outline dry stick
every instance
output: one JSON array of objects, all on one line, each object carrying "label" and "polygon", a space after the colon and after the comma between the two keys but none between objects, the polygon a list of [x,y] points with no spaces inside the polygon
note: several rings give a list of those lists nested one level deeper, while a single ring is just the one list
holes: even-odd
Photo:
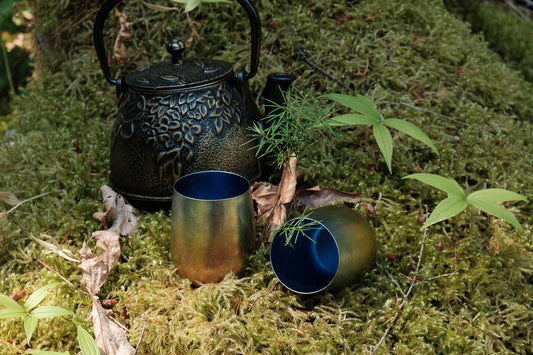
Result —
[{"label": "dry stick", "polygon": [[407,302],[408,298],[412,291],[417,281],[417,276],[420,270],[421,262],[423,254],[427,233],[427,228],[425,228],[421,245],[420,251],[416,268],[409,287],[405,293],[400,289],[404,295],[403,299],[401,303],[395,313],[394,316],[388,325],[383,335],[375,346],[371,351],[371,355],[375,354],[387,336],[390,330],[399,316],[401,311]]},{"label": "dry stick", "polygon": [[34,257],[34,259],[42,265],[49,270],[53,272],[57,275],[70,286],[74,288],[76,290],[87,296],[92,297],[89,293],[79,289],[71,282],[63,276],[60,273],[53,269],[38,258]]},{"label": "dry stick", "polygon": [[273,292],[276,287],[279,283],[279,280],[277,280],[271,288],[266,292],[256,298],[248,307],[248,311],[250,311],[257,302],[260,299]]},{"label": "dry stick", "polygon": [[348,91],[353,92],[354,90],[337,78],[332,74],[322,68],[308,57],[305,52],[296,42],[296,37],[295,32],[290,19],[289,12],[288,2],[285,0],[286,9],[286,13],[287,21],[293,42],[294,45],[302,60],[316,69],[320,72],[336,82]]},{"label": "dry stick", "polygon": [[143,339],[144,334],[146,326],[146,324],[144,324],[142,329],[141,334],[135,349],[134,355],[137,354],[138,351],[140,347],[142,339]]},{"label": "dry stick", "polygon": [[409,104],[404,102],[400,102],[400,104],[401,104],[408,107],[421,111],[434,114],[446,119],[456,124],[461,125],[468,127],[471,127],[471,125],[467,123],[457,120],[445,115],[429,110],[412,105]]},{"label": "dry stick", "polygon": [[[472,125],[452,118],[448,116],[429,110],[412,105],[408,104],[409,103],[400,102],[402,105],[421,111],[437,115],[440,117],[444,118],[456,124],[468,127],[472,127]],[[520,148],[512,144],[505,140],[504,144],[509,146],[513,148],[526,155],[530,156],[532,154],[531,153]],[[483,130],[480,128],[477,129],[481,132]]]},{"label": "dry stick", "polygon": [[18,203],[13,207],[9,210],[7,211],[8,215],[10,213],[21,205],[32,200],[37,199],[46,195],[50,194],[54,192],[60,192],[64,190],[60,189],[55,191],[43,193],[24,200]]},{"label": "dry stick", "polygon": [[509,0],[504,0],[505,3],[514,11],[520,16],[525,19],[529,19],[529,16],[523,12],[515,5],[513,1]]}]

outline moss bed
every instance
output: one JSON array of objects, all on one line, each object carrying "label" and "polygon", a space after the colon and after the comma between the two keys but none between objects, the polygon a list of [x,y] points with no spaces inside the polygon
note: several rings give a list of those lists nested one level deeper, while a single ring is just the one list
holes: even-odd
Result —
[{"label": "moss bed", "polygon": [[[367,128],[343,129],[331,144],[317,145],[313,153],[300,158],[301,186],[321,185],[364,194],[362,201],[376,208],[373,215],[360,204],[350,205],[366,217],[376,232],[378,244],[376,263],[361,282],[334,293],[301,298],[277,284],[269,263],[268,244],[259,246],[242,278],[231,275],[219,283],[194,288],[178,275],[169,257],[169,212],[140,213],[138,232],[123,241],[122,255],[100,293],[100,299],[116,299],[115,318],[129,330],[130,343],[136,345],[144,328],[139,354],[225,353],[306,354],[371,353],[388,326],[392,326],[377,353],[441,353],[446,354],[533,353],[533,188],[533,85],[518,71],[510,68],[468,24],[455,17],[441,1],[418,0],[402,1],[303,1],[255,0],[262,20],[263,37],[259,72],[250,85],[259,98],[268,73],[285,70],[298,76],[294,86],[317,93],[356,93],[370,97],[385,116],[406,119],[423,129],[439,148],[440,158],[407,136],[395,137],[393,171],[390,175],[373,139],[366,139]],[[98,1],[87,2],[31,0],[36,22],[33,31],[42,49],[35,57],[39,66],[32,82],[14,104],[10,125],[17,133],[0,140],[0,191],[11,191],[21,200],[48,193],[17,208],[0,223],[0,293],[8,295],[26,288],[28,294],[54,280],[62,283],[44,302],[72,310],[76,316],[40,320],[30,348],[77,353],[76,325],[92,330],[87,318],[91,310],[90,298],[76,291],[36,261],[36,257],[78,286],[82,275],[76,264],[44,252],[30,237],[49,234],[77,254],[84,240],[94,247],[91,233],[103,227],[91,214],[104,210],[99,186],[108,183],[110,136],[116,110],[115,90],[105,83],[92,46],[91,32]],[[523,194],[529,202],[506,203],[525,229],[523,233],[502,221],[472,208],[428,230],[418,280],[401,311],[398,307],[414,273],[423,236],[419,219],[445,197],[442,192],[401,178],[420,170],[454,178],[466,189],[505,188]],[[246,17],[236,4],[205,4],[192,12],[202,40],[194,40],[186,55],[224,59],[240,67],[248,64],[249,42]],[[134,0],[122,7],[132,23],[132,41],[127,44],[131,64],[122,66],[112,63],[113,72],[126,73],[162,59],[165,43],[173,37],[189,38],[190,30],[181,11],[157,12]],[[24,353],[28,348],[21,319],[0,321],[0,354]],[[117,18],[110,17],[106,34],[110,46],[118,30]],[[339,80],[334,81],[303,60],[298,51]],[[161,5],[179,6],[162,0]]]}]

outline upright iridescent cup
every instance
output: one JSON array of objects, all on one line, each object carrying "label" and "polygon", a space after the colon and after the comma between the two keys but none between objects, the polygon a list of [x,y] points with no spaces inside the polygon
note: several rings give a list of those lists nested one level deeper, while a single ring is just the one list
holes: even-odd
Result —
[{"label": "upright iridescent cup", "polygon": [[243,270],[256,244],[255,229],[252,198],[250,192],[250,185],[247,179],[235,173],[220,171],[202,171],[183,176],[175,182],[173,195],[172,206],[170,243],[172,259],[180,275],[195,284],[201,284],[221,281],[227,274],[232,272],[237,274]]},{"label": "upright iridescent cup", "polygon": [[276,276],[283,285],[292,291],[301,294],[313,294],[323,291],[333,291],[357,282],[371,268],[376,252],[376,241],[374,231],[368,223],[360,214],[345,206],[328,206],[316,208],[304,219],[294,219],[288,222],[294,227],[291,245],[287,245],[286,240],[290,229],[284,229],[277,231],[271,245],[270,255],[271,265]]}]

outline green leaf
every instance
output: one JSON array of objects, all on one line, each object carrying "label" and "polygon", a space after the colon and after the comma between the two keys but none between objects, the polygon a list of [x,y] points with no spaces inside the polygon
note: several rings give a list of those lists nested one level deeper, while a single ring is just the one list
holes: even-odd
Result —
[{"label": "green leaf", "polygon": [[464,199],[466,198],[466,194],[457,182],[453,179],[434,174],[420,173],[405,176],[404,178],[415,179],[419,181],[439,189],[446,192],[450,196],[454,195],[459,196]]},{"label": "green leaf", "polygon": [[393,119],[384,119],[383,124],[396,129],[420,141],[430,147],[437,155],[439,154],[435,146],[428,136],[421,130],[415,125],[409,122],[404,120],[397,119],[391,118]]},{"label": "green leaf", "polygon": [[27,353],[35,355],[70,355],[70,353],[68,352],[58,352],[52,351],[34,350],[31,350],[27,351]]},{"label": "green leaf", "polygon": [[0,311],[0,319],[5,319],[16,318],[25,317],[28,313],[21,307],[17,309],[15,308],[7,308]]},{"label": "green leaf", "polygon": [[391,135],[389,130],[383,124],[377,124],[373,126],[373,130],[374,136],[379,147],[386,161],[389,171],[392,172],[391,164],[392,160],[393,144]]},{"label": "green leaf", "polygon": [[49,293],[50,292],[49,290],[54,288],[57,287],[58,283],[52,283],[50,284],[42,287],[32,293],[27,299],[24,306],[25,308],[28,312],[33,308],[37,306]]},{"label": "green leaf", "polygon": [[27,343],[29,346],[31,339],[32,335],[36,328],[38,323],[38,319],[30,315],[29,315],[24,318],[24,327],[27,339]]},{"label": "green leaf", "polygon": [[330,118],[328,122],[331,126],[335,126],[358,125],[372,125],[377,124],[377,121],[370,117],[365,115],[355,114],[345,114]]},{"label": "green leaf", "polygon": [[468,205],[465,198],[460,196],[452,195],[447,198],[441,201],[434,209],[424,224],[421,229],[427,228],[432,225],[447,219],[458,214],[464,210]]},{"label": "green leaf", "polygon": [[0,305],[1,305],[9,309],[17,310],[22,309],[20,310],[24,310],[23,307],[18,304],[18,302],[17,302],[10,297],[6,295],[2,294],[0,294]]},{"label": "green leaf", "polygon": [[188,0],[186,4],[184,12],[189,12],[193,10],[194,9],[199,6],[202,1],[200,0]]},{"label": "green leaf", "polygon": [[100,351],[94,339],[83,327],[77,326],[77,337],[80,348],[83,355],[100,355]]},{"label": "green leaf", "polygon": [[471,199],[482,200],[489,202],[498,202],[515,201],[519,200],[522,201],[526,201],[525,197],[517,193],[508,190],[502,189],[491,188],[489,189],[481,190],[473,192],[468,196],[467,200]]},{"label": "green leaf", "polygon": [[368,116],[375,122],[378,122],[382,119],[373,102],[368,98],[362,95],[354,96],[343,94],[327,94],[320,97],[322,97],[330,99],[342,105],[350,108],[358,112]]},{"label": "green leaf", "polygon": [[44,306],[34,309],[30,314],[30,315],[38,319],[47,318],[51,318],[59,316],[68,315],[73,315],[74,313],[61,307],[57,306]]},{"label": "green leaf", "polygon": [[504,220],[514,226],[521,231],[525,231],[523,228],[513,214],[507,210],[503,207],[494,202],[483,200],[476,198],[469,198],[468,201],[471,205],[485,212],[495,216]]}]

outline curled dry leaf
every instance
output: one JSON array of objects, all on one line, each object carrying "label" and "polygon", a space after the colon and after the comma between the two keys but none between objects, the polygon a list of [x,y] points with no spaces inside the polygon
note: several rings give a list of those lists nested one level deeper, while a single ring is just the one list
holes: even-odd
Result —
[{"label": "curled dry leaf", "polygon": [[297,176],[296,172],[297,158],[295,155],[291,155],[288,162],[284,164],[284,167],[280,184],[279,199],[273,210],[269,228],[271,233],[279,229],[286,219],[286,205],[292,201],[295,195],[297,182]]},{"label": "curled dry leaf", "polygon": [[131,39],[131,35],[129,32],[131,28],[131,23],[127,21],[128,18],[126,14],[119,11],[115,9],[115,16],[119,18],[120,28],[115,41],[113,49],[113,53],[115,58],[119,64],[125,64],[129,63],[129,57],[126,52],[126,49],[124,43]]},{"label": "curled dry leaf", "polygon": [[310,208],[314,208],[322,206],[330,205],[335,202],[340,201],[353,203],[363,195],[360,193],[349,193],[336,189],[327,187],[315,186],[308,189],[298,191],[295,196],[294,200],[296,207]]},{"label": "curled dry leaf", "polygon": [[278,196],[278,185],[266,184],[259,182],[255,182],[251,189],[252,193],[252,198],[256,201],[257,207],[257,216],[259,220],[266,220],[273,208],[276,203]]},{"label": "curled dry leaf", "polygon": [[102,353],[108,355],[132,355],[136,353],[136,350],[129,344],[125,328],[116,323],[108,314],[106,310],[102,306],[96,296],[92,296],[93,304],[91,313],[89,319],[93,325],[93,331],[95,336],[95,340]]},{"label": "curled dry leaf", "polygon": [[[132,206],[120,195],[116,193],[113,189],[104,184],[101,188],[103,198],[103,202],[106,209],[104,213],[100,212],[94,213],[93,217],[99,220],[103,223],[105,229],[116,232],[123,236],[128,236],[134,233],[137,227],[138,221],[136,215],[140,212]],[[111,220],[112,222],[111,227],[108,227]]]},{"label": "curled dry leaf", "polygon": [[14,206],[20,203],[22,202],[16,197],[16,195],[10,192],[1,192],[0,190],[0,201],[1,201],[11,206]]},{"label": "curled dry leaf", "polygon": [[92,296],[96,295],[101,287],[107,279],[111,269],[120,256],[120,237],[116,232],[110,231],[95,231],[92,235],[97,241],[96,247],[102,249],[96,256],[89,248],[86,243],[84,243],[80,252],[82,259],[81,263],[79,266],[83,273],[81,282]]},{"label": "curled dry leaf", "polygon": [[10,296],[13,300],[18,301],[23,298],[26,294],[26,289],[22,289],[22,290],[16,293],[12,293]]},{"label": "curled dry leaf", "polygon": [[52,252],[62,257],[67,260],[79,263],[80,261],[69,249],[63,248],[61,246],[54,237],[47,235],[42,235],[41,237],[49,239],[53,242],[51,243],[47,242],[41,239],[31,236],[36,242],[46,249],[45,253],[49,253]]}]

